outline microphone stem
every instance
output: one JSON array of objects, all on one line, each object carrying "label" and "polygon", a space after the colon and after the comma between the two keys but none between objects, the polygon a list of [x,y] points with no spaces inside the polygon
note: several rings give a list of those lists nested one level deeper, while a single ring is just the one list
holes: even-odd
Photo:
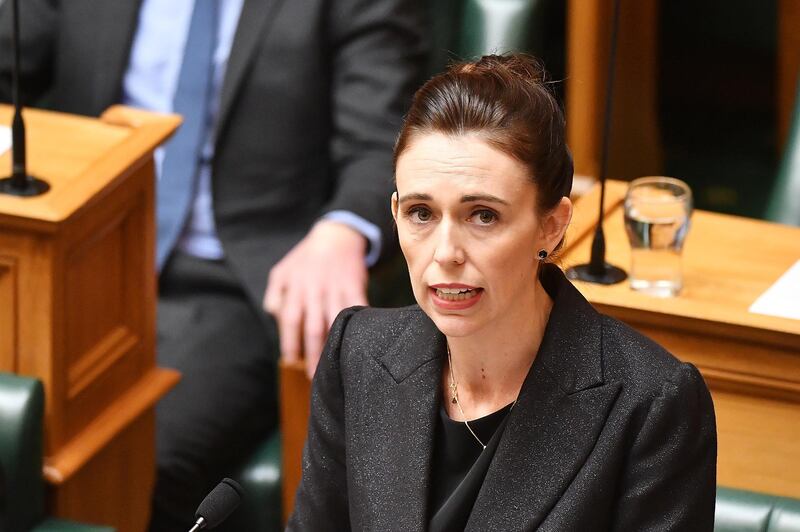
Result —
[{"label": "microphone stem", "polygon": [[205,518],[201,517],[199,518],[198,518],[196,522],[189,532],[196,532],[200,530],[205,528],[206,524]]},{"label": "microphone stem", "polygon": [[27,177],[25,145],[25,129],[22,114],[22,107],[20,95],[20,48],[19,7],[18,0],[12,0],[13,21],[14,57],[14,67],[12,73],[12,100],[14,107],[14,112],[12,124],[12,185],[19,189],[25,189],[27,184]]},{"label": "microphone stem", "polygon": [[598,220],[591,250],[590,271],[595,275],[602,275],[605,270],[605,241],[603,228],[605,189],[609,153],[611,129],[614,79],[616,62],[619,22],[620,0],[615,0],[613,9],[612,30],[606,93],[603,139],[599,180],[601,186],[600,195],[600,202],[598,212]]}]

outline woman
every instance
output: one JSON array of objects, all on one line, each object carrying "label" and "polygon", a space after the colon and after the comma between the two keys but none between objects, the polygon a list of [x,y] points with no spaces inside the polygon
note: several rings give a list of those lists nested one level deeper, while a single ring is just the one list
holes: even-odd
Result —
[{"label": "woman", "polygon": [[541,66],[529,56],[487,56],[476,62],[457,65],[428,82],[416,95],[395,148],[397,190],[392,199],[392,209],[418,306],[401,309],[349,309],[335,321],[314,384],[311,415],[302,480],[289,530],[430,531],[605,530],[713,530],[716,446],[714,413],[710,396],[698,371],[623,324],[596,312],[550,260],[561,245],[571,214],[572,163],[564,140],[564,115],[547,87]]}]

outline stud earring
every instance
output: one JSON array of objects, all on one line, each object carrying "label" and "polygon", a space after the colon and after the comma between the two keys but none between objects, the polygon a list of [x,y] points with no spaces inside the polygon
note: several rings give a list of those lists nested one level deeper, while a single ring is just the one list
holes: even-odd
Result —
[{"label": "stud earring", "polygon": [[538,251],[538,257],[540,261],[541,261],[545,260],[548,256],[548,252],[544,249],[542,249]]}]

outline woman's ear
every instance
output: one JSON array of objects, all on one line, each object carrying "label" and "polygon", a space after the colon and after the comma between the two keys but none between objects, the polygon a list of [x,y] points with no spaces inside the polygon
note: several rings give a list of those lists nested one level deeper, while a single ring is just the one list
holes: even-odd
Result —
[{"label": "woman's ear", "polygon": [[562,239],[571,220],[573,209],[572,203],[568,197],[564,196],[555,207],[547,215],[542,225],[543,237],[547,247],[547,251],[551,253]]},{"label": "woman's ear", "polygon": [[391,206],[392,216],[396,225],[397,224],[398,204],[398,194],[396,190],[392,193],[391,200]]}]

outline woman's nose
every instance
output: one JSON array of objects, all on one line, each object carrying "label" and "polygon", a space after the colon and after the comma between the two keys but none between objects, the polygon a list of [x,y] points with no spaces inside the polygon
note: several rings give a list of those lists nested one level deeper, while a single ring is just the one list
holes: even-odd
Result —
[{"label": "woman's nose", "polygon": [[439,226],[439,234],[436,243],[436,248],[434,252],[434,260],[441,265],[444,266],[463,263],[465,256],[464,250],[457,233],[457,229],[452,223],[444,222]]}]

